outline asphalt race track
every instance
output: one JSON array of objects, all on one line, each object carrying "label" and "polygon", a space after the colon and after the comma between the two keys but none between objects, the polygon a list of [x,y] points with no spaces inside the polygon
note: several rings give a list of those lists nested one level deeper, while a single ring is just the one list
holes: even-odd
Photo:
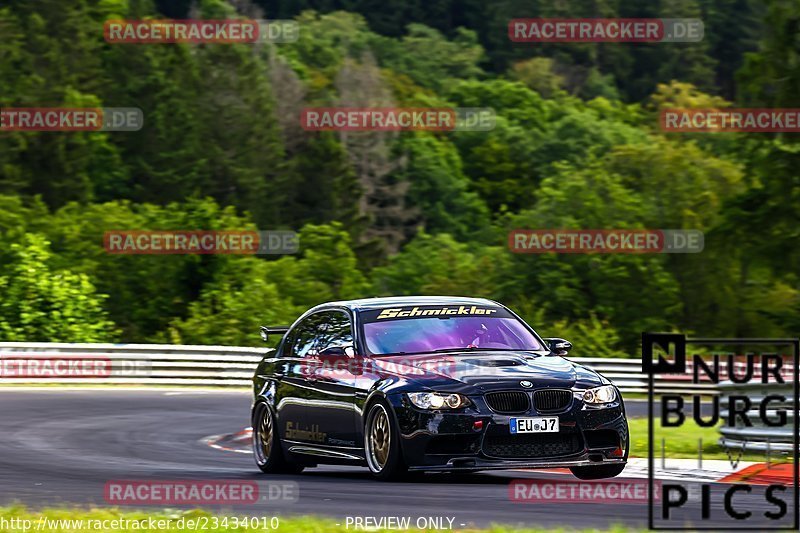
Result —
[{"label": "asphalt race track", "polygon": [[[206,436],[238,432],[249,424],[249,394],[229,391],[211,392],[194,391],[106,390],[0,389],[0,506],[18,501],[32,508],[65,504],[104,505],[104,486],[109,480],[156,479],[168,480],[207,479],[269,480],[256,468],[250,455],[216,450],[200,441]],[[522,478],[574,479],[570,476],[528,472],[502,472],[462,475],[436,474],[401,483],[385,483],[372,480],[366,469],[343,467],[319,467],[295,476],[278,476],[274,479],[297,481],[299,485],[299,500],[294,502],[256,504],[237,509],[215,508],[252,516],[319,515],[343,519],[348,516],[434,516],[454,517],[453,527],[486,526],[492,523],[577,527],[602,527],[618,523],[646,528],[648,507],[644,504],[515,503],[509,500],[508,482]],[[757,514],[774,508],[758,497],[750,509]],[[630,415],[644,415],[647,404],[633,403],[628,406]],[[716,512],[722,507],[719,498],[711,505]]]}]

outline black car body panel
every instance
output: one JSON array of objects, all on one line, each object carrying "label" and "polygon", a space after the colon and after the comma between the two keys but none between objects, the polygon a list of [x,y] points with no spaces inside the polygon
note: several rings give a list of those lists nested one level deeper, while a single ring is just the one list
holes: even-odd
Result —
[{"label": "black car body panel", "polygon": [[[464,349],[438,353],[421,353],[374,356],[365,345],[361,313],[418,306],[492,306],[520,319],[498,303],[483,299],[440,297],[410,297],[357,300],[319,305],[302,315],[283,337],[279,345],[259,363],[254,378],[254,401],[266,403],[274,413],[278,435],[284,452],[297,461],[310,465],[322,463],[365,464],[364,418],[368,405],[380,398],[393,408],[401,438],[403,456],[410,470],[470,470],[577,466],[625,463],[629,437],[623,402],[618,390],[616,401],[600,405],[586,404],[581,398],[584,390],[611,383],[592,370],[553,354],[539,336],[525,324],[541,345],[541,350]],[[426,410],[413,405],[407,393],[426,391],[463,394],[471,404],[458,410]],[[510,434],[510,418],[557,416],[561,427],[558,433]],[[337,339],[325,339],[331,329],[339,332]],[[349,334],[341,334],[349,326]]]}]

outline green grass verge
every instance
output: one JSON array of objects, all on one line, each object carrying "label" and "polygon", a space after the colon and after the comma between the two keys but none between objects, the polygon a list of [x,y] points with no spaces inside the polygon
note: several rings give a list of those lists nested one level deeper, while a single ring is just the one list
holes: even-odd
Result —
[{"label": "green grass verge", "polygon": [[[223,524],[224,517],[199,510],[187,511],[175,511],[165,510],[149,512],[137,511],[123,511],[115,508],[97,509],[79,509],[71,508],[32,510],[17,506],[0,508],[0,533],[48,533],[76,533],[109,531],[163,532],[180,531],[190,533],[202,532],[209,533],[228,531],[258,531],[286,533],[305,533],[354,532],[355,528],[346,529],[344,524],[337,526],[335,520],[310,517],[278,518],[277,529],[272,529],[270,517],[258,517],[258,525],[254,523],[255,527],[235,526],[233,516],[229,516],[227,524]],[[589,529],[577,530],[569,528],[525,529],[514,529],[498,526],[483,530],[459,530],[464,531],[481,531],[495,533],[565,533],[569,532],[598,533],[632,533],[636,530],[619,527],[608,529]],[[202,523],[205,527],[189,527],[189,520],[194,520],[196,524]],[[237,518],[244,520],[247,516],[240,513]]]},{"label": "green grass verge", "polygon": [[[690,458],[694,459],[698,458],[699,439],[702,439],[703,458],[711,460],[716,459],[727,460],[728,456],[723,448],[718,443],[720,435],[716,427],[702,427],[696,424],[693,419],[688,418],[680,428],[661,428],[656,422],[654,433],[654,456],[659,459],[661,455],[661,438],[665,439],[665,455],[669,458]],[[630,456],[635,457],[648,457],[648,422],[646,418],[630,418],[629,423],[631,438]],[[764,454],[752,453],[747,453],[741,456],[741,461],[765,462]],[[771,459],[776,462],[792,459],[774,454]],[[731,450],[734,461],[738,456],[738,450]]]}]

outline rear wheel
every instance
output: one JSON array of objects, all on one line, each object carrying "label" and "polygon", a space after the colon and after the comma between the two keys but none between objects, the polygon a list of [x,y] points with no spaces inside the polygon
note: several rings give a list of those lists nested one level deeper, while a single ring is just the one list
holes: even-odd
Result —
[{"label": "rear wheel", "polygon": [[287,460],[284,455],[278,435],[274,417],[270,408],[264,403],[259,403],[254,410],[253,419],[252,442],[255,460],[258,467],[265,473],[300,473],[304,466]]},{"label": "rear wheel", "polygon": [[402,457],[399,440],[396,429],[396,425],[390,407],[379,401],[372,405],[369,410],[366,418],[364,434],[365,438],[365,453],[368,466],[374,477],[384,480],[392,480],[401,478],[408,474],[408,469]]}]

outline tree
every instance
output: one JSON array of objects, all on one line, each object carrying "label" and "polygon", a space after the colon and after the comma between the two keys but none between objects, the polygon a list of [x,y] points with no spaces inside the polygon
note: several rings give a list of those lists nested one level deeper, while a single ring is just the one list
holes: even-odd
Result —
[{"label": "tree", "polygon": [[536,150],[544,138],[548,120],[546,104],[542,97],[521,83],[502,80],[493,80],[485,82],[469,81],[457,83],[444,95],[458,107],[492,108],[497,116],[494,128],[490,131],[455,131],[450,134],[451,141],[457,146],[463,162],[464,171],[472,183],[472,187],[485,201],[491,212],[514,210],[529,203],[541,174],[535,155]]},{"label": "tree", "polygon": [[552,58],[542,57],[537,57],[522,61],[513,64],[510,74],[513,78],[518,80],[537,92],[545,98],[549,98],[564,87],[565,81],[564,77],[558,74],[555,69],[555,62]]},{"label": "tree", "polygon": [[[359,213],[368,224],[363,231],[363,244],[377,251],[379,256],[396,252],[405,240],[416,215],[416,209],[407,205],[406,199],[409,183],[398,176],[405,163],[405,158],[394,151],[394,144],[398,136],[396,131],[377,131],[351,132],[340,129],[339,137],[347,152],[361,192],[358,205]],[[340,105],[344,107],[389,108],[394,106],[391,94],[383,80],[372,56],[365,53],[360,64],[347,60],[337,76],[336,83]]]},{"label": "tree", "polygon": [[247,346],[257,343],[259,327],[263,325],[290,324],[305,310],[294,306],[281,294],[279,288],[268,279],[265,262],[254,258],[244,258],[240,262],[226,264],[225,270],[204,287],[198,299],[190,303],[188,315],[185,319],[175,319],[169,327],[168,341],[178,344],[207,344]]},{"label": "tree", "polygon": [[333,82],[347,58],[360,57],[370,50],[370,43],[374,36],[369,30],[366,20],[359,14],[340,11],[323,14],[313,11],[304,11],[294,19],[304,31],[300,31],[298,40],[290,46],[280,48],[280,54],[287,58],[292,66],[299,69],[301,78],[309,85],[312,92],[324,90],[332,88]]},{"label": "tree", "polygon": [[[758,280],[761,291],[776,294],[778,301],[790,300],[789,309],[766,307],[761,314],[770,317],[779,328],[778,334],[795,336],[800,322],[800,308],[796,296],[800,283],[797,273],[800,269],[799,234],[800,183],[797,178],[800,161],[800,146],[795,135],[780,133],[766,137],[762,134],[751,135],[751,149],[747,153],[748,173],[753,175],[752,186],[726,206],[723,228],[727,243],[735,242],[748,268],[748,282]],[[765,27],[757,52],[745,54],[744,67],[736,74],[739,85],[739,100],[745,105],[753,107],[784,108],[796,108],[800,106],[800,45],[797,38],[797,30],[800,25],[800,4],[795,0],[772,0],[766,3]],[[764,281],[764,274],[759,272],[759,267],[768,268],[773,285]]]},{"label": "tree", "polygon": [[64,270],[53,270],[50,265],[51,255],[48,241],[40,235],[27,234],[20,244],[11,244],[11,261],[3,269],[4,273],[0,278],[0,340],[5,341],[30,342],[112,342],[117,336],[116,329],[103,308],[103,301],[107,296],[98,293],[88,276]]},{"label": "tree", "polygon": [[207,190],[216,190],[211,180],[212,172],[208,158],[209,149],[204,138],[209,129],[201,120],[207,116],[203,111],[203,79],[210,74],[202,71],[191,44],[173,44],[168,46],[111,45],[102,56],[110,79],[104,90],[105,100],[112,102],[124,102],[143,110],[145,126],[138,132],[120,133],[114,138],[128,169],[128,181],[104,188],[100,201],[124,198],[139,202],[166,204],[192,196],[207,194]]},{"label": "tree", "polygon": [[798,68],[798,57],[800,57],[800,44],[796,38],[800,20],[800,6],[796,0],[771,0],[766,3],[767,9],[765,22],[767,27],[764,32],[757,52],[746,53],[744,57],[744,65],[737,75],[739,83],[739,100],[747,106],[769,105],[775,107],[797,107],[800,96],[800,68]]},{"label": "tree", "polygon": [[162,340],[161,334],[175,317],[186,317],[190,303],[198,298],[203,289],[227,263],[239,261],[243,257],[230,255],[110,255],[102,245],[105,231],[190,230],[257,230],[249,217],[239,215],[234,207],[221,208],[210,198],[160,206],[122,201],[88,205],[69,204],[45,220],[49,222],[44,230],[52,244],[54,265],[88,275],[101,292],[110,295],[103,305],[122,330],[122,340],[131,342]]},{"label": "tree", "polygon": [[300,253],[295,256],[286,256],[266,264],[267,279],[278,287],[281,295],[287,298],[293,303],[304,309],[324,302],[362,297],[369,295],[369,287],[366,277],[359,269],[360,263],[357,257],[350,237],[341,224],[336,222],[326,225],[307,224],[299,231]]},{"label": "tree", "polygon": [[400,140],[400,149],[406,154],[407,163],[401,174],[401,179],[409,183],[408,199],[410,204],[417,208],[426,231],[430,233],[449,233],[460,239],[475,238],[488,227],[490,218],[488,210],[484,202],[475,192],[470,190],[470,182],[464,174],[461,159],[456,148],[447,138],[422,131],[405,133]]},{"label": "tree", "polygon": [[591,312],[588,318],[570,322],[563,320],[557,321],[549,326],[539,325],[539,333],[544,336],[555,336],[569,340],[575,346],[571,356],[619,358],[630,357],[631,353],[620,349],[621,339],[619,332],[609,322],[598,317],[595,313]]},{"label": "tree", "polygon": [[[607,320],[620,334],[621,339],[618,347],[632,353],[636,349],[642,331],[669,329],[681,315],[682,306],[677,282],[665,266],[664,255],[646,254],[566,254],[545,253],[514,255],[508,282],[514,285],[516,298],[529,294],[542,307],[546,321],[566,320],[572,322],[589,318],[590,311]],[[554,165],[554,174],[544,179],[537,193],[537,202],[533,208],[508,217],[504,224],[506,229],[645,229],[646,211],[642,197],[626,186],[623,176],[606,169],[603,162],[596,160],[578,167],[567,164]]]},{"label": "tree", "polygon": [[301,112],[306,103],[308,89],[287,60],[272,47],[268,49],[268,75],[275,107],[274,115],[277,120],[288,160],[285,166],[285,178],[281,180],[288,196],[284,202],[293,208],[284,210],[282,220],[291,227],[299,227],[306,223],[324,224],[335,220],[342,222],[350,229],[353,236],[358,237],[355,227],[358,217],[358,198],[362,195],[346,151],[333,132],[308,132],[303,130],[301,123]]},{"label": "tree", "polygon": [[287,171],[282,139],[276,121],[275,106],[264,64],[247,45],[206,47],[195,52],[199,70],[205,73],[202,88],[197,101],[203,142],[202,151],[209,175],[203,194],[213,196],[221,205],[233,205],[251,214],[257,225],[266,228],[285,224],[291,217],[287,201],[291,176]]},{"label": "tree", "polygon": [[[3,36],[0,46],[0,107],[103,107],[101,90],[106,76],[101,64],[100,41],[91,31],[99,26],[93,6],[83,0],[76,1],[66,8],[48,0],[33,5],[15,1],[11,7],[0,9],[0,32]],[[89,201],[95,197],[95,182],[124,180],[126,173],[117,149],[105,132],[78,132],[59,134],[44,132],[5,132],[0,137],[0,193],[39,196],[50,206],[57,207],[69,201]]]},{"label": "tree", "polygon": [[391,257],[387,265],[373,270],[373,282],[376,293],[391,295],[440,295],[490,297],[500,299],[508,293],[509,281],[506,275],[510,257],[503,248],[458,242],[447,234],[431,235],[421,232],[398,254]]},{"label": "tree", "polygon": [[454,33],[454,38],[449,40],[436,30],[421,24],[409,24],[406,33],[401,39],[376,38],[373,46],[380,64],[398,73],[404,74],[422,87],[433,89],[438,91],[450,84],[455,79],[462,80],[482,77],[484,73],[479,65],[484,57],[484,51],[477,41],[476,33],[459,27]]}]

